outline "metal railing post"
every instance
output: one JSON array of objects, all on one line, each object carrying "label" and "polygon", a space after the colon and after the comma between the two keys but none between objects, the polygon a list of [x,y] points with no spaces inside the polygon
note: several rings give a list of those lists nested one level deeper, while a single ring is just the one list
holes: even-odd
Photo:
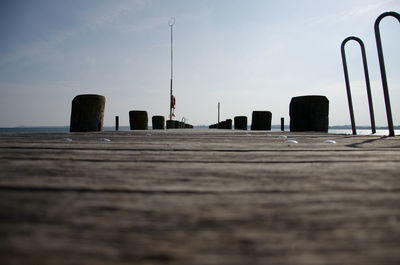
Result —
[{"label": "metal railing post", "polygon": [[386,110],[388,124],[389,132],[389,136],[395,136],[394,131],[392,115],[389,95],[388,86],[385,67],[384,62],[383,52],[381,39],[380,35],[379,24],[382,19],[387,16],[391,16],[395,17],[400,23],[400,15],[396,12],[391,11],[393,12],[386,12],[380,15],[376,20],[374,26],[377,48],[379,60],[381,76],[384,95]]},{"label": "metal railing post", "polygon": [[372,133],[376,133],[375,121],[371,90],[367,61],[366,56],[365,47],[363,42],[359,37],[350,36],[343,41],[341,45],[341,50],[343,66],[345,78],[346,88],[348,99],[352,129],[353,135],[357,135],[353,108],[351,94],[349,78],[346,57],[345,50],[345,46],[348,41],[353,40],[359,43],[361,49],[364,71],[365,80],[369,107],[371,126]]}]

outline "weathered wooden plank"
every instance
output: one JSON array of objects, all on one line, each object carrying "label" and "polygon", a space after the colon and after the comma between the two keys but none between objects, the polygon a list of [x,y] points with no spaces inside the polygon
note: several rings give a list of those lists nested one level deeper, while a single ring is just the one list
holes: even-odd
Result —
[{"label": "weathered wooden plank", "polygon": [[[165,131],[8,135],[0,135],[0,264],[398,264],[400,260],[398,249],[400,241],[400,142],[398,137],[353,136],[310,133],[284,133],[288,138],[298,140],[299,144],[286,144],[281,132],[246,132],[203,130],[177,131]],[[108,138],[112,142],[98,142],[98,138]],[[323,143],[328,139],[336,140],[336,144]],[[72,138],[72,142],[61,142],[64,137]]]}]

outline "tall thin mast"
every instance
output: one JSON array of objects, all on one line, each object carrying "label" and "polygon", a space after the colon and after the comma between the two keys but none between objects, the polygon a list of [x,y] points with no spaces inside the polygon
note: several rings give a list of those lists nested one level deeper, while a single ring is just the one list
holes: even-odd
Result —
[{"label": "tall thin mast", "polygon": [[220,123],[220,102],[218,102],[218,123]]},{"label": "tall thin mast", "polygon": [[175,18],[173,17],[171,17],[169,21],[170,31],[170,40],[171,44],[170,51],[171,58],[170,71],[171,69],[170,78],[170,120],[172,120],[172,112],[173,104],[172,106],[173,88],[173,26],[175,23]]}]

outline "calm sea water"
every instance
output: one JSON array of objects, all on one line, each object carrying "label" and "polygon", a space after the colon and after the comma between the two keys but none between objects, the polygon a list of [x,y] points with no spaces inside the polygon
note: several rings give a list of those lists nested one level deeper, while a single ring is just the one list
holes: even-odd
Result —
[{"label": "calm sea water", "polygon": [[[62,133],[69,132],[69,126],[60,126],[58,127],[24,127],[4,128],[0,128],[0,134],[13,134],[36,133]],[[339,134],[352,134],[351,129],[330,129],[328,133]],[[357,135],[372,135],[370,129],[357,129]],[[388,135],[388,129],[378,129],[375,135],[383,136]],[[103,131],[114,131],[116,127],[112,126],[105,126]],[[129,126],[121,126],[120,129],[121,131],[125,131],[129,130]],[[395,135],[400,135],[400,130],[395,130]],[[272,131],[279,131],[279,129],[272,129]],[[199,126],[199,128],[206,128],[203,126]]]},{"label": "calm sea water", "polygon": [[[375,134],[372,134],[371,130],[369,129],[357,129],[357,134],[360,135],[372,135],[385,136],[389,135],[389,133],[388,129],[377,129]],[[331,129],[327,132],[335,134],[347,134],[351,135],[352,134],[352,130],[350,129]],[[395,135],[400,135],[400,130],[395,130]]]},{"label": "calm sea water", "polygon": [[[0,133],[16,134],[33,133],[64,133],[69,132],[69,126],[56,126],[54,127],[20,127],[0,128]],[[104,126],[103,129],[105,131],[114,131],[116,127],[112,126]],[[120,130],[129,130],[129,126],[120,126]]]}]

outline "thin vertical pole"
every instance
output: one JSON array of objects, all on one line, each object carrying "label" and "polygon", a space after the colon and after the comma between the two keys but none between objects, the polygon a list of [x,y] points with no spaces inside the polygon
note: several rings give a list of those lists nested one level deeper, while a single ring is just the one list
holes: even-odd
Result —
[{"label": "thin vertical pole", "polygon": [[281,117],[281,131],[284,131],[284,119],[285,118]]},{"label": "thin vertical pole", "polygon": [[115,116],[115,131],[118,131],[119,129],[119,116]]},{"label": "thin vertical pole", "polygon": [[380,68],[382,83],[384,95],[386,110],[388,124],[389,130],[389,136],[395,136],[394,131],[392,115],[389,95],[388,86],[385,67],[384,62],[383,52],[381,39],[380,35],[379,24],[382,19],[387,16],[392,16],[396,18],[400,23],[400,16],[398,13],[394,12],[385,12],[378,17],[375,22],[374,27],[378,53]]},{"label": "thin vertical pole", "polygon": [[218,102],[218,124],[220,121],[220,102]]},{"label": "thin vertical pole", "polygon": [[170,71],[170,120],[172,120],[172,110],[173,106],[172,105],[173,87],[173,26],[175,23],[175,18],[173,17],[171,17],[169,21],[170,31]]}]

